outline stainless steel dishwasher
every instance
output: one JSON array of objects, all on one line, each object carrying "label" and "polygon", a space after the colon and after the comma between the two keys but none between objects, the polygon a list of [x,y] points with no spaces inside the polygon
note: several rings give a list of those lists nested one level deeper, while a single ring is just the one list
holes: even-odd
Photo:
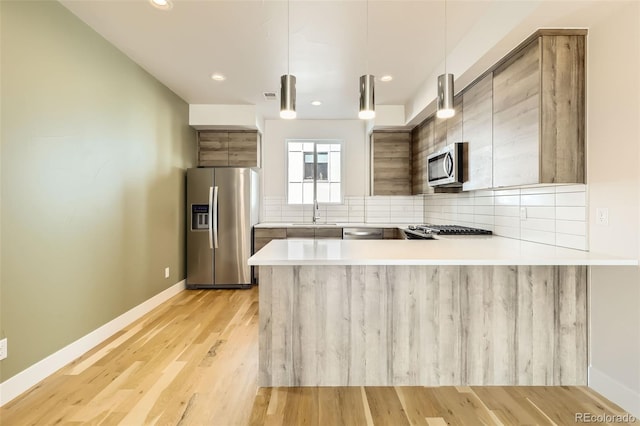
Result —
[{"label": "stainless steel dishwasher", "polygon": [[383,228],[356,227],[344,227],[343,230],[342,237],[344,240],[351,239],[383,239]]}]

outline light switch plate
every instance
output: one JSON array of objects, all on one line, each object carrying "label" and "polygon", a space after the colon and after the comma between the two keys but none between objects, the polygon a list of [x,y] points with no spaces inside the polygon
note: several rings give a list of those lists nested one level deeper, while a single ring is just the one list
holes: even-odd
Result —
[{"label": "light switch plate", "polygon": [[165,278],[169,278],[170,276],[170,268],[168,267],[166,267],[164,272]]},{"label": "light switch plate", "polygon": [[7,338],[5,338],[0,340],[0,360],[6,359],[8,355],[7,346]]}]

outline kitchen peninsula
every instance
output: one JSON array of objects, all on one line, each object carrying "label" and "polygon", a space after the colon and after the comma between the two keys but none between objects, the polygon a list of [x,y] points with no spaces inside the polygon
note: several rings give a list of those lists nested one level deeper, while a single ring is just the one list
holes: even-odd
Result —
[{"label": "kitchen peninsula", "polygon": [[434,241],[380,240],[273,240],[249,259],[249,263],[260,268],[259,386],[534,385],[587,385],[587,272],[590,265],[636,265],[638,261],[493,236],[469,237],[440,237]]}]

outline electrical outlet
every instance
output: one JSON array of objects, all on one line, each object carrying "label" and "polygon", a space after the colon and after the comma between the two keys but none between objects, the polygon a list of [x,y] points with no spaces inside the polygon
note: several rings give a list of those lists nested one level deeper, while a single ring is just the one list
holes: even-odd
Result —
[{"label": "electrical outlet", "polygon": [[5,339],[0,340],[0,360],[6,359],[8,355],[7,344],[7,338],[3,338]]},{"label": "electrical outlet", "polygon": [[169,278],[170,276],[170,268],[168,267],[166,267],[164,271],[164,274],[165,278]]},{"label": "electrical outlet", "polygon": [[596,211],[596,221],[598,225],[603,226],[608,226],[609,224],[609,215],[608,208],[597,208]]}]

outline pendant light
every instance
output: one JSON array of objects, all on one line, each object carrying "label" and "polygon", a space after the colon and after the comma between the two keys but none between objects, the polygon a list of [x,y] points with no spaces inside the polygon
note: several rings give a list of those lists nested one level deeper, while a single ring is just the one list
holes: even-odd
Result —
[{"label": "pendant light", "polygon": [[437,83],[437,89],[438,93],[437,100],[437,111],[436,116],[439,118],[450,118],[455,115],[454,102],[454,75],[450,73],[447,73],[447,4],[446,0],[444,2],[444,74],[438,76]]},{"label": "pendant light", "polygon": [[[359,83],[360,92],[359,107],[359,112],[358,117],[361,119],[371,119],[375,117],[375,96],[374,92],[375,86],[375,77],[367,73],[367,74],[360,76]],[[368,26],[369,20],[369,5],[368,0],[366,2],[366,41],[365,52],[366,64],[365,69],[368,73],[368,48],[369,30]]]},{"label": "pendant light", "polygon": [[281,87],[280,94],[281,98],[280,113],[280,117],[284,119],[296,119],[296,77],[290,74],[290,1],[288,0],[287,3],[287,74],[281,76]]}]

